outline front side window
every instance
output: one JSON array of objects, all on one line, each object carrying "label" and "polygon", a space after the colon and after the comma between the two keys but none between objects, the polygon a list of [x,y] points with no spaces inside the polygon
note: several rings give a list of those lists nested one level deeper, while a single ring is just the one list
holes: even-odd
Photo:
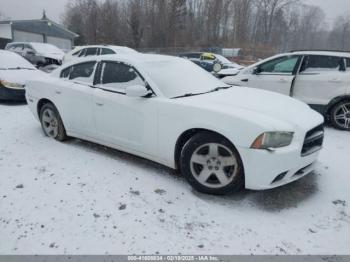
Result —
[{"label": "front side window", "polygon": [[80,50],[78,51],[73,53],[72,56],[79,56],[79,55],[82,50]]},{"label": "front side window", "polygon": [[60,78],[68,79],[70,74],[70,72],[72,68],[73,67],[69,67],[61,71]]},{"label": "front side window", "polygon": [[84,57],[86,53],[87,49],[82,49],[79,54],[79,57]]},{"label": "front side window", "polygon": [[143,80],[133,68],[129,66],[122,63],[112,62],[104,62],[102,66],[102,78],[101,76],[100,84],[103,88],[107,88],[109,90],[122,93],[125,93],[127,87],[135,85],[145,85]]},{"label": "front side window", "polygon": [[280,57],[264,63],[263,64],[259,66],[259,72],[262,73],[285,73],[292,74],[297,63],[299,58],[298,56],[283,56],[285,57]]},{"label": "front side window", "polygon": [[302,65],[300,71],[302,73],[324,72],[333,71],[339,71],[343,66],[343,58],[339,57],[327,56],[314,55],[310,55],[305,57]]},{"label": "front side window", "polygon": [[93,83],[93,73],[95,69],[96,65],[96,64],[95,60],[94,62],[88,62],[75,65],[73,65],[70,71],[69,76],[69,80],[73,80],[88,83]]}]

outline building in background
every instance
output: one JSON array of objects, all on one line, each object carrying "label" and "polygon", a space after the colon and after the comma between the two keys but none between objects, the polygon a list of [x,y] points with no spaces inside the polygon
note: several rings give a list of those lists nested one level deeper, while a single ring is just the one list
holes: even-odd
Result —
[{"label": "building in background", "polygon": [[74,39],[78,37],[77,34],[52,21],[46,17],[45,10],[41,19],[33,20],[12,20],[0,21],[0,49],[4,49],[7,43],[14,42],[36,42],[49,43],[54,45],[64,50],[71,50],[74,45]]}]

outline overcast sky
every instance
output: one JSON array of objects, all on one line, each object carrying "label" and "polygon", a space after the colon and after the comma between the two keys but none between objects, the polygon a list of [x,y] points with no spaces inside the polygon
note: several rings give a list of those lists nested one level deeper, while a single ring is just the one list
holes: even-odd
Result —
[{"label": "overcast sky", "polygon": [[[71,0],[0,0],[0,12],[4,14],[12,19],[27,19],[40,18],[42,14],[42,10],[45,9],[47,13],[48,17],[55,21],[60,22],[61,18],[61,14],[63,13],[65,5]],[[308,3],[322,7],[322,8],[326,13],[330,23],[338,15],[343,14],[347,12],[350,13],[350,0],[301,0]]]}]

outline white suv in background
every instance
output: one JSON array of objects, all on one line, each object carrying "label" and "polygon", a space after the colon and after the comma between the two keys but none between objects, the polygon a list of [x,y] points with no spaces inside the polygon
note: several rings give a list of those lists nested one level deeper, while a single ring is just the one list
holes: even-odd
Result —
[{"label": "white suv in background", "polygon": [[131,48],[123,46],[103,45],[92,45],[88,46],[79,46],[75,47],[72,51],[69,52],[64,56],[63,63],[66,63],[71,61],[77,58],[92,56],[106,55],[117,54],[122,54],[124,55],[129,54],[133,54],[137,53],[137,51]]},{"label": "white suv in background", "polygon": [[336,128],[344,130],[350,130],[350,53],[346,52],[320,51],[297,51],[293,52],[281,54],[265,59],[242,70],[237,75],[224,78],[223,81],[228,84],[258,88],[280,93],[299,99],[310,105],[314,109],[323,114]]}]

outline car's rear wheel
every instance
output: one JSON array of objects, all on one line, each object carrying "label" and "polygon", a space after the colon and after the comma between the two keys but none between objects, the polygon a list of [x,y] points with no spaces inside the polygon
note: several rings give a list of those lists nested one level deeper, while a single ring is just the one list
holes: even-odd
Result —
[{"label": "car's rear wheel", "polygon": [[238,153],[234,146],[225,138],[217,134],[209,132],[202,132],[191,138],[185,145],[182,151],[180,164],[182,173],[190,184],[197,190],[204,193],[220,195],[238,191],[244,186],[244,175],[242,162]]},{"label": "car's rear wheel", "polygon": [[64,141],[67,137],[66,132],[62,121],[60,116],[56,108],[53,104],[49,103],[47,103],[41,108],[40,113],[40,117],[42,128],[44,132],[46,135],[59,141]]},{"label": "car's rear wheel", "polygon": [[335,105],[331,111],[330,116],[331,114],[331,121],[334,127],[338,128],[338,129],[350,131],[350,100],[345,100]]}]

